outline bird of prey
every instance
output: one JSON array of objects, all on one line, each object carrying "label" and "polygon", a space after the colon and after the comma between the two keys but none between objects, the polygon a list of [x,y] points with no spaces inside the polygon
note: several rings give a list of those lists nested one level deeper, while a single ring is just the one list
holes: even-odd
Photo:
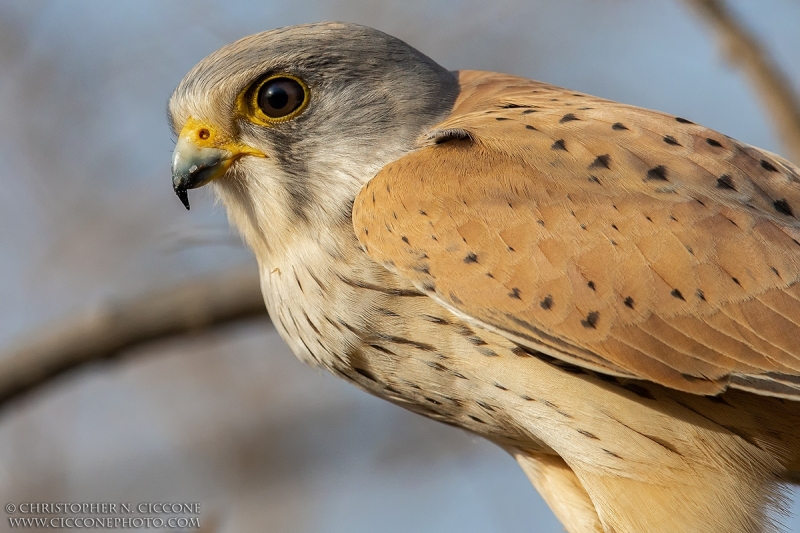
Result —
[{"label": "bird of prey", "polygon": [[343,23],[321,23],[280,29],[246,37],[211,54],[189,72],[171,96],[168,114],[177,139],[172,164],[174,189],[188,207],[187,190],[211,182],[229,215],[258,259],[265,302],[279,332],[297,356],[407,409],[488,438],[511,453],[569,532],[753,532],[774,530],[784,485],[800,478],[800,170],[786,160],[679,117],[630,106],[514,76],[482,71],[449,71],[398,39],[366,27]]}]

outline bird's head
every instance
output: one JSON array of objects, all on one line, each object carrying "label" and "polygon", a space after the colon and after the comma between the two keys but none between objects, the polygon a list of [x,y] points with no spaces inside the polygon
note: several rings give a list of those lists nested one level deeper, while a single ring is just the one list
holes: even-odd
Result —
[{"label": "bird's head", "polygon": [[290,229],[305,226],[321,231],[331,224],[349,221],[351,204],[359,188],[383,166],[411,150],[422,133],[449,113],[459,90],[456,75],[396,38],[364,26],[341,23],[321,23],[279,29],[249,36],[224,47],[204,59],[185,76],[168,102],[171,126],[178,137],[172,162],[173,186],[188,209],[187,190],[213,182],[234,221],[253,245],[250,233],[265,234],[283,226]]}]

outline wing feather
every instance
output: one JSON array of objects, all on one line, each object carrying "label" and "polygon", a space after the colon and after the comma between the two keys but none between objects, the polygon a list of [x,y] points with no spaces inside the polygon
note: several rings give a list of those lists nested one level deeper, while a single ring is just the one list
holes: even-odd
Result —
[{"label": "wing feather", "polygon": [[499,332],[529,348],[600,372],[650,380],[672,388],[709,395],[731,386],[770,395],[800,399],[800,220],[800,170],[778,156],[746,145],[684,119],[616,103],[511,76],[468,71],[460,73],[461,92],[451,115],[422,140],[419,149],[386,166],[360,191],[353,208],[354,230],[370,255],[467,320]]}]

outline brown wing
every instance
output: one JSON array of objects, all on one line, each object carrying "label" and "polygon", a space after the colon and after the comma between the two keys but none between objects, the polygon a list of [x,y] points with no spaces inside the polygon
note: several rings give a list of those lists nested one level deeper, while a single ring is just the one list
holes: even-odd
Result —
[{"label": "brown wing", "polygon": [[420,149],[386,166],[360,191],[353,208],[355,232],[369,255],[409,280],[456,313],[530,347],[572,363],[611,374],[641,378],[686,391],[711,395],[731,386],[770,395],[800,398],[800,225],[800,176],[796,167],[777,156],[746,145],[684,119],[603,100],[524,79],[491,73],[461,72],[462,92],[450,117],[431,132]]}]

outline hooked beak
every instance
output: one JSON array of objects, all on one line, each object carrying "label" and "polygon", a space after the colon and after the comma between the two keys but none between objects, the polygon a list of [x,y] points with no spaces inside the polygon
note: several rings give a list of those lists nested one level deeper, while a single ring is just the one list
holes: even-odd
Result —
[{"label": "hooked beak", "polygon": [[172,164],[173,187],[175,192],[188,211],[190,207],[186,190],[200,187],[223,175],[234,162],[241,157],[248,155],[259,157],[267,157],[263,153],[249,146],[237,143],[218,135],[216,129],[206,122],[191,118],[187,121],[180,134],[173,153]]}]

